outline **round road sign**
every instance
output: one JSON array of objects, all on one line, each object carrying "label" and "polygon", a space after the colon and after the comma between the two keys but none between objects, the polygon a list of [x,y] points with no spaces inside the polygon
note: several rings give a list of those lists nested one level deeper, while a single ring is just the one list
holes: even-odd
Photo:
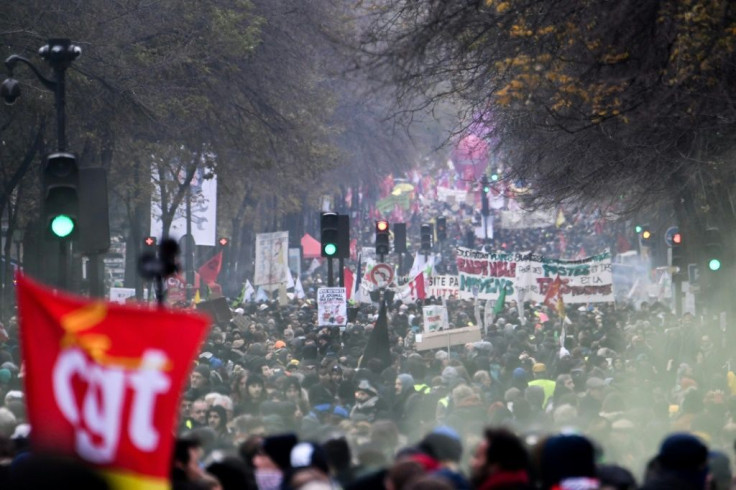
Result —
[{"label": "round road sign", "polygon": [[390,265],[383,263],[377,263],[372,269],[370,273],[372,281],[379,287],[385,287],[392,283],[394,277],[394,273],[393,269]]}]

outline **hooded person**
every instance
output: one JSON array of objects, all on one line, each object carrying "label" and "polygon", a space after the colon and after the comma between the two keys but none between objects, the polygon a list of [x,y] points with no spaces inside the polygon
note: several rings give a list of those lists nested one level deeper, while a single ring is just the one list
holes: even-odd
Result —
[{"label": "hooded person", "polygon": [[402,434],[407,434],[413,425],[416,425],[417,421],[413,415],[411,404],[416,402],[416,396],[423,396],[414,389],[415,382],[414,379],[410,374],[403,373],[396,376],[395,387],[394,400],[392,408],[392,415],[393,419]]},{"label": "hooded person", "polygon": [[707,446],[699,439],[693,435],[686,433],[674,433],[665,438],[661,444],[658,454],[648,465],[644,483],[640,488],[644,490],[676,489],[681,490],[701,490],[705,488],[709,471],[708,460],[709,454]]},{"label": "hooded person", "polygon": [[378,392],[367,379],[363,379],[359,383],[355,391],[356,402],[351,410],[350,415],[350,420],[362,420],[372,422],[379,418],[379,414],[385,414],[387,411],[386,406],[382,399],[379,397]]}]

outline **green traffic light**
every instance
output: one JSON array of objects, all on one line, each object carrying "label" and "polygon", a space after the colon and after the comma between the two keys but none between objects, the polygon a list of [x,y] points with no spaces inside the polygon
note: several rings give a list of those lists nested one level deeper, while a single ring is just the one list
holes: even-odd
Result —
[{"label": "green traffic light", "polygon": [[490,188],[489,186],[485,186],[483,189],[483,192],[486,194],[490,192]]},{"label": "green traffic light", "polygon": [[495,173],[494,172],[491,176],[491,180],[495,182],[499,180],[499,175]]},{"label": "green traffic light", "polygon": [[331,256],[335,255],[337,251],[337,247],[334,243],[329,243],[325,245],[324,250],[326,255]]},{"label": "green traffic light", "polygon": [[74,231],[75,225],[74,221],[70,217],[66,215],[61,214],[54,217],[51,222],[51,229],[54,234],[55,235],[61,238],[64,238],[70,235]]},{"label": "green traffic light", "polygon": [[708,266],[711,271],[716,271],[720,269],[721,267],[721,261],[718,259],[713,259],[709,260]]},{"label": "green traffic light", "polygon": [[635,226],[635,231],[637,234],[642,232],[643,229],[642,226],[638,225]]}]

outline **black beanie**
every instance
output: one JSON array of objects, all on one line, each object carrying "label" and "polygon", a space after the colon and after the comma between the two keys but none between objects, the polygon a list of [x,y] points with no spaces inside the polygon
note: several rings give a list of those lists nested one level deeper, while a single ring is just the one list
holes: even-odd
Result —
[{"label": "black beanie", "polygon": [[271,436],[264,438],[262,445],[262,449],[281,470],[284,471],[290,468],[290,456],[292,448],[299,442],[295,434],[288,433]]}]

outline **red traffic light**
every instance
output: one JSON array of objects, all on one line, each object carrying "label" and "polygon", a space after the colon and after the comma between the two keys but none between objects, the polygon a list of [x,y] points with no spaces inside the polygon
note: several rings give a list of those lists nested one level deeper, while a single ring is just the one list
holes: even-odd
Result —
[{"label": "red traffic light", "polygon": [[681,245],[682,243],[682,237],[680,233],[679,232],[672,235],[672,243],[676,245]]},{"label": "red traffic light", "polygon": [[388,221],[384,220],[380,220],[376,222],[376,230],[381,232],[385,232],[389,230],[389,225]]},{"label": "red traffic light", "polygon": [[227,246],[229,243],[229,239],[226,237],[220,237],[218,241],[219,245],[223,247]]},{"label": "red traffic light", "polygon": [[156,246],[156,242],[157,242],[156,238],[152,236],[147,236],[144,240],[144,245],[148,247],[152,247]]}]

